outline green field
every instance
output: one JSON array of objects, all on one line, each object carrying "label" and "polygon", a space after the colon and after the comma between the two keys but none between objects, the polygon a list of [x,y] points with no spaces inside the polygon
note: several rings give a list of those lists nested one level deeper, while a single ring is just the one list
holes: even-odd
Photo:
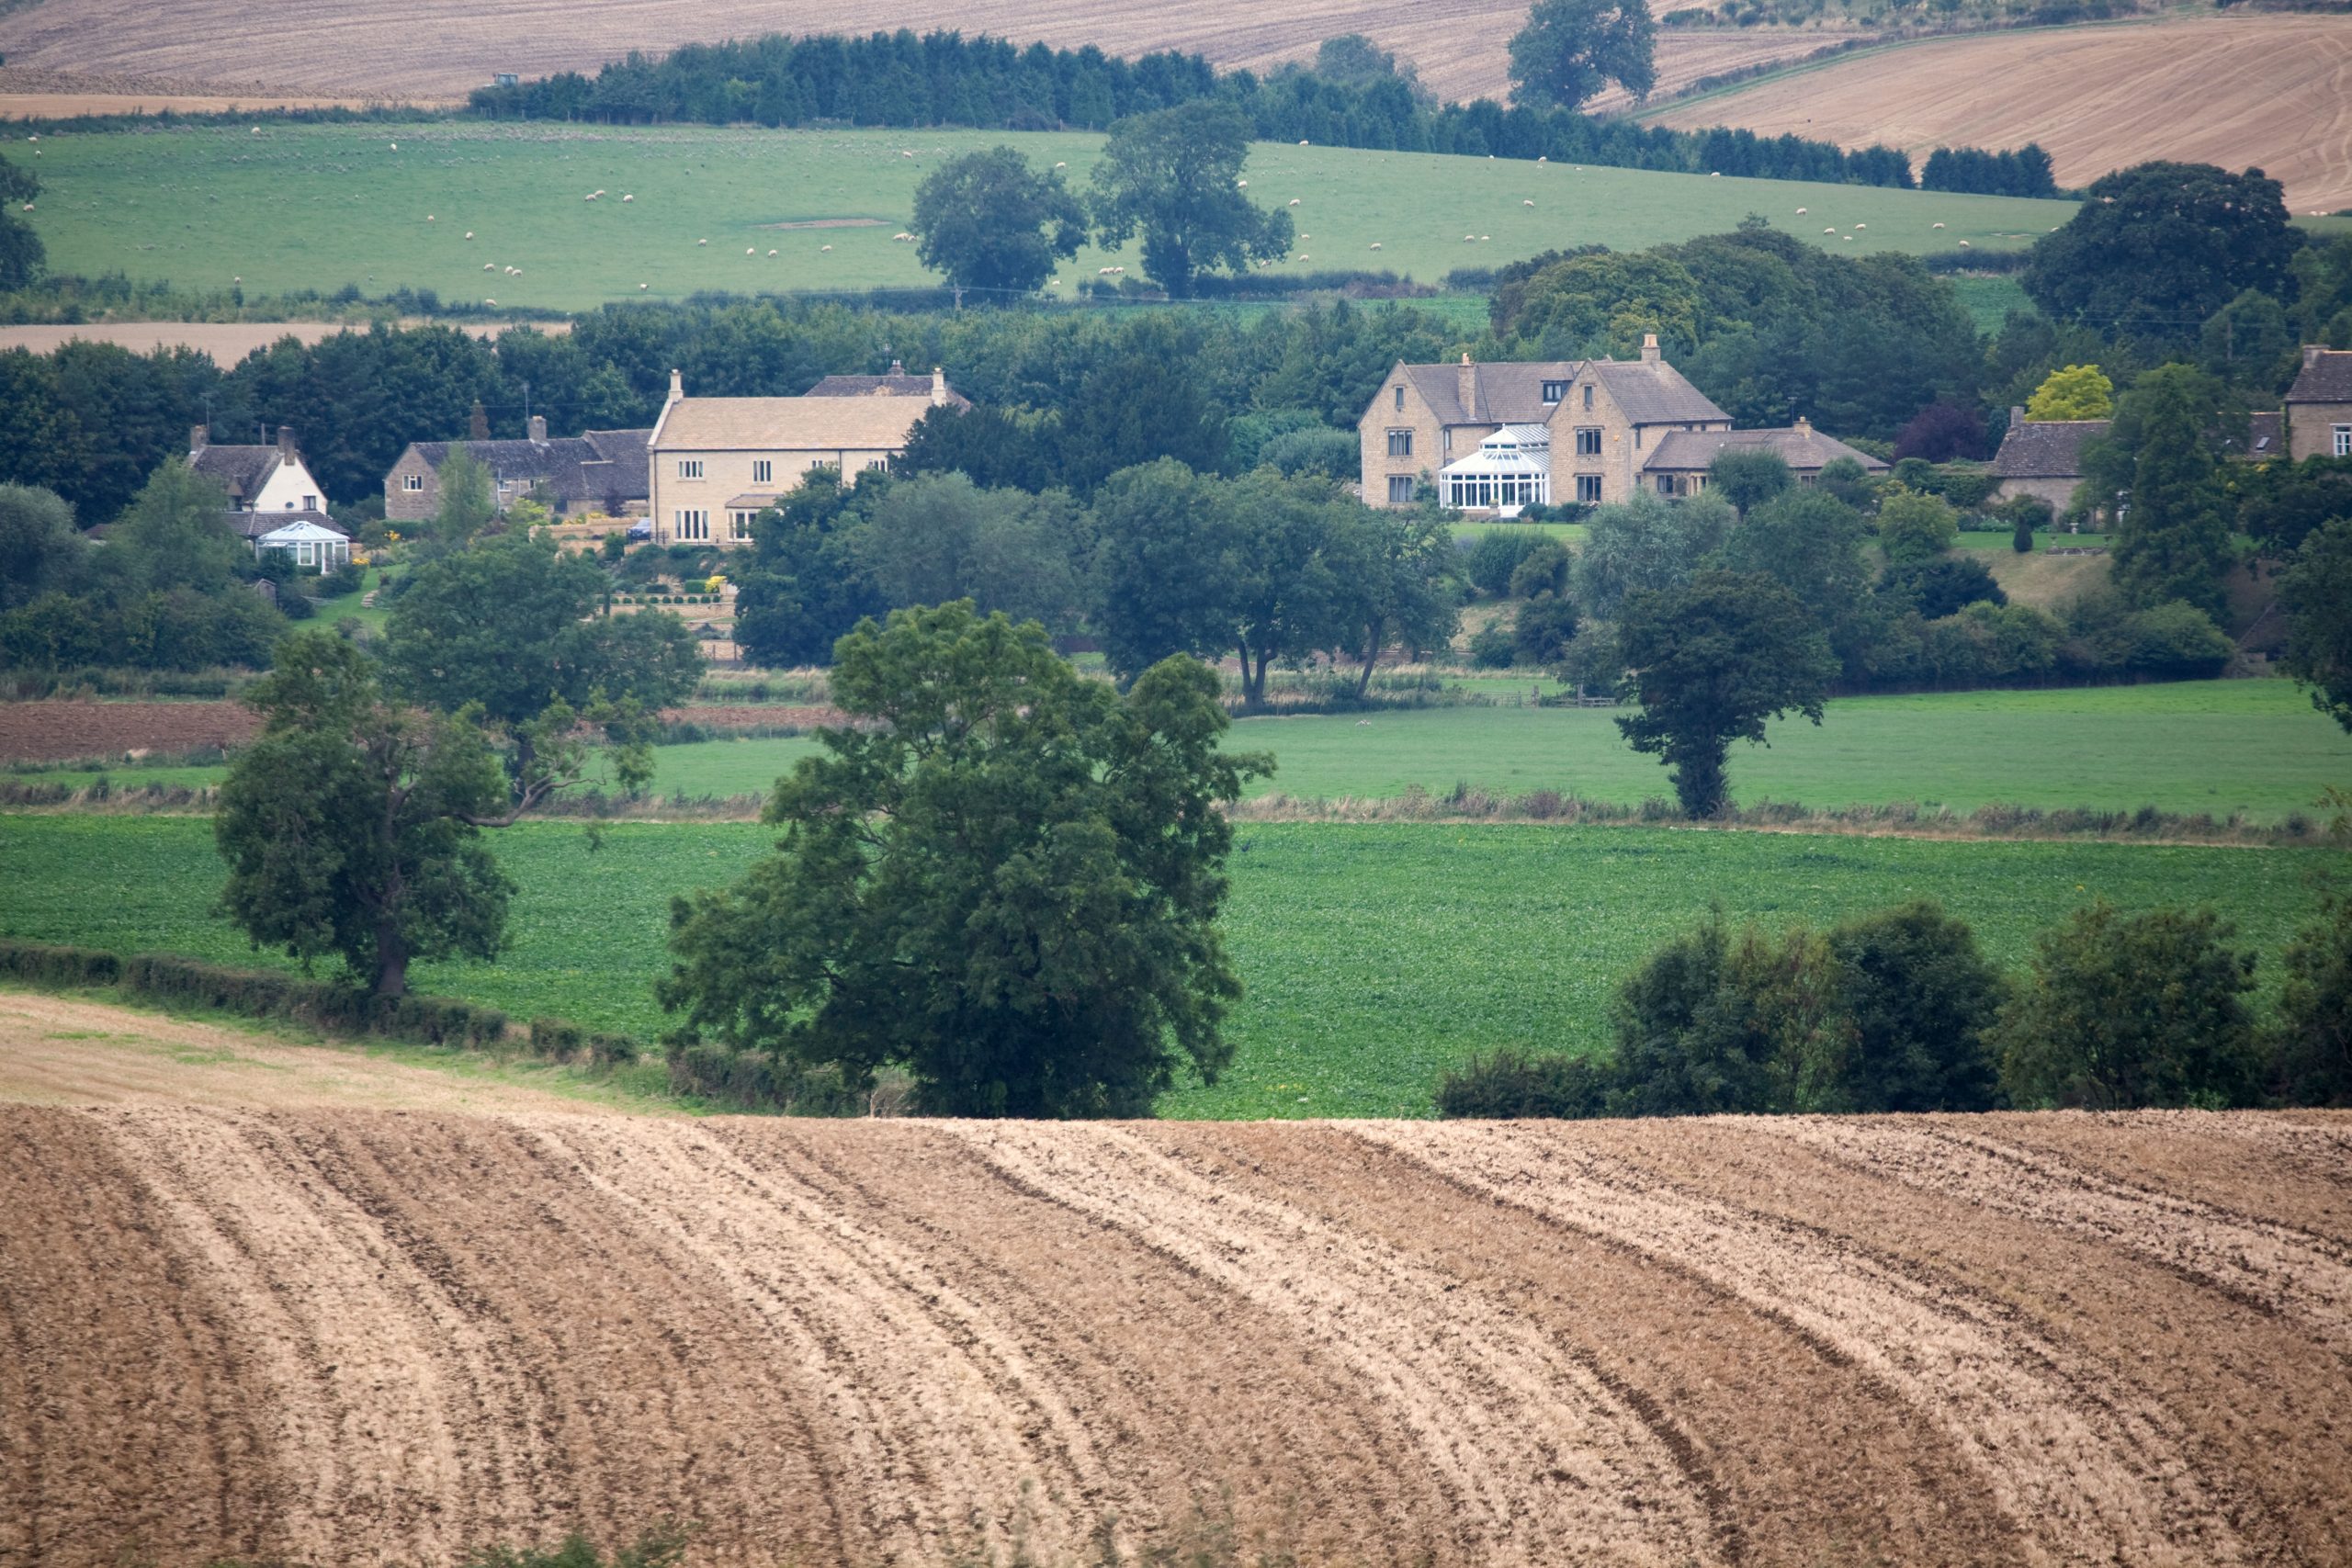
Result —
[{"label": "green field", "polygon": [[[1606,1038],[1605,1002],[1615,982],[1650,949],[1719,901],[1733,918],[1819,922],[1914,897],[1934,897],[1973,923],[1997,961],[2017,964],[2035,931],[2096,895],[2133,908],[2166,902],[2211,905],[2239,923],[2243,941],[2273,955],[2317,897],[2304,875],[2330,852],[1853,838],[1610,828],[1255,824],[1241,829],[1225,932],[1249,993],[1231,1018],[1237,1064],[1216,1088],[1185,1087],[1166,1099],[1163,1114],[1193,1117],[1426,1114],[1435,1072],[1472,1053],[1504,1046],[1589,1048]],[[520,1017],[544,1012],[650,1035],[661,1024],[648,987],[662,968],[666,903],[672,893],[729,880],[765,849],[770,835],[753,825],[619,825],[593,851],[580,827],[537,823],[500,834],[496,850],[522,889],[513,912],[514,949],[500,964],[421,966],[420,987],[495,1004]],[[0,933],[134,951],[163,948],[238,964],[268,963],[209,912],[222,877],[207,823],[184,818],[0,817]]]},{"label": "green field", "polygon": [[[890,239],[910,221],[915,184],[947,155],[1007,141],[1082,186],[1102,144],[1094,134],[609,128],[449,122],[380,126],[207,126],[44,137],[37,171],[46,185],[32,219],[56,271],[227,288],[236,277],[255,295],[354,284],[373,297],[403,286],[435,289],[444,299],[578,310],[616,299],[928,284],[911,246]],[[1302,235],[1289,269],[1390,269],[1432,284],[1458,265],[1491,266],[1552,248],[1599,243],[1624,250],[1731,229],[1747,212],[1842,252],[2020,247],[2072,213],[2071,203],[1287,145],[1259,145],[1249,162],[1252,197],[1292,211]],[[1060,296],[1112,264],[1139,276],[1139,246],[1112,256],[1089,250],[1061,270]]]},{"label": "green field", "polygon": [[[1735,747],[1731,776],[1739,803],[1794,802],[1816,808],[1905,802],[1963,812],[1992,802],[2051,808],[2156,809],[2270,823],[2311,806],[2324,787],[2352,784],[2352,739],[2317,712],[2291,682],[2270,680],[1846,698],[1830,703],[1821,728],[1797,721],[1774,724],[1769,748]],[[1238,721],[1229,746],[1274,753],[1279,771],[1250,790],[1311,800],[1398,797],[1415,786],[1441,795],[1461,784],[1508,795],[1542,788],[1624,806],[1671,794],[1663,766],[1624,746],[1609,710],[1517,706],[1416,709]],[[658,749],[656,793],[697,797],[763,794],[815,741],[801,737],[713,740]],[[117,770],[116,784],[216,784],[223,772],[216,767]],[[1555,687],[1532,674],[1464,682],[1502,699],[1521,699]],[[81,784],[95,774],[57,772],[20,777]]]}]

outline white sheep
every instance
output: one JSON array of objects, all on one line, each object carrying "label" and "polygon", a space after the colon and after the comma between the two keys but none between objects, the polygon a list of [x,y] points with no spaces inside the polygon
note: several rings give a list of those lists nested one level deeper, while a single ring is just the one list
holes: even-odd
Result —
[{"label": "white sheep", "polygon": [[1057,162],[1053,165],[1056,170],[1067,169],[1068,165],[1066,162]]},{"label": "white sheep", "polygon": [[1098,269],[1098,276],[1109,276],[1114,269],[1108,266],[1104,266]]},{"label": "white sheep", "polygon": [[399,151],[397,141],[393,141],[390,143],[390,150],[396,152]]},{"label": "white sheep", "polygon": [[1370,248],[1373,251],[1379,251],[1383,248],[1381,243],[1375,242],[1371,243]]},{"label": "white sheep", "polygon": [[911,159],[916,155],[910,151],[902,150],[900,154],[902,158]]},{"label": "white sheep", "polygon": [[1296,145],[1303,147],[1309,145],[1309,141],[1306,139],[1301,139]]},{"label": "white sheep", "polygon": [[494,270],[497,265],[493,262],[485,262],[481,269],[486,271]]},{"label": "white sheep", "polygon": [[1464,235],[1464,243],[1475,243],[1476,236],[1470,234]]},{"label": "white sheep", "polygon": [[232,283],[238,284],[242,283],[242,275],[236,275],[232,276]]},{"label": "white sheep", "polygon": [[1478,237],[1481,243],[1491,241],[1491,236],[1483,234]]},{"label": "white sheep", "polygon": [[634,201],[633,194],[628,193],[625,193],[621,199],[625,203],[630,203]]},{"label": "white sheep", "polygon": [[1801,206],[1795,209],[1796,215],[1802,216],[1807,214],[1807,208]]},{"label": "white sheep", "polygon": [[1713,178],[1717,177],[1721,177],[1720,171],[1711,171],[1709,177]]},{"label": "white sheep", "polygon": [[1298,255],[1296,259],[1303,263],[1311,260],[1311,255],[1303,253]]},{"label": "white sheep", "polygon": [[830,244],[825,244],[820,246],[820,253],[829,253],[834,248]]},{"label": "white sheep", "polygon": [[1535,202],[1532,199],[1523,199],[1522,206],[1526,208],[1534,208]]},{"label": "white sheep", "polygon": [[707,246],[708,243],[707,238],[701,238],[697,240],[697,247]]},{"label": "white sheep", "polygon": [[747,256],[756,254],[756,247],[747,247],[746,253]]},{"label": "white sheep", "polygon": [[1939,221],[1931,225],[1932,229],[1937,230],[1941,230],[1945,228],[1945,223]]},{"label": "white sheep", "polygon": [[1287,206],[1295,208],[1301,205],[1300,198],[1294,197],[1289,199]]},{"label": "white sheep", "polygon": [[254,126],[251,128],[251,134],[257,136],[262,133],[259,126]]},{"label": "white sheep", "polygon": [[424,221],[431,222],[435,220],[435,215],[428,213]]},{"label": "white sheep", "polygon": [[1535,162],[1540,165],[1546,164],[1549,159],[1545,156],[1540,156]]},{"label": "white sheep", "polygon": [[475,232],[471,231],[467,231],[464,235],[464,240],[470,243],[475,237]]},{"label": "white sheep", "polygon": [[486,306],[496,307],[499,302],[493,298],[486,298],[484,303]]},{"label": "white sheep", "polygon": [[1867,226],[1866,222],[1858,222],[1853,226],[1856,231],[1866,230]]},{"label": "white sheep", "polygon": [[1972,248],[1971,242],[1964,239],[1958,241],[1960,248]]},{"label": "white sheep", "polygon": [[775,257],[778,254],[776,249],[772,248],[767,251],[767,255],[771,257]]},{"label": "white sheep", "polygon": [[1246,179],[1238,179],[1236,183],[1238,189],[1244,189],[1248,188],[1249,183]]},{"label": "white sheep", "polygon": [[1833,226],[1825,228],[1824,233],[1836,233],[1838,230]]},{"label": "white sheep", "polygon": [[648,288],[648,284],[644,282],[640,282],[639,288],[642,292]]}]

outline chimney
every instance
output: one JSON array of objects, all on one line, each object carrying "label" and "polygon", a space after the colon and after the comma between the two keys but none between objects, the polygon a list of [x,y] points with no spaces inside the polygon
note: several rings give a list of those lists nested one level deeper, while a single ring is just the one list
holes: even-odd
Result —
[{"label": "chimney", "polygon": [[469,439],[477,442],[487,441],[490,437],[489,424],[484,406],[478,399],[474,403],[469,414]]},{"label": "chimney", "polygon": [[291,426],[280,425],[277,429],[277,443],[281,461],[290,464],[297,460],[296,439],[295,433]]},{"label": "chimney", "polygon": [[948,400],[947,386],[943,367],[934,367],[932,376],[931,404],[935,407],[944,406]]},{"label": "chimney", "polygon": [[1811,436],[1812,429],[1808,417],[1799,413],[1795,420],[1793,428],[1800,436]]},{"label": "chimney", "polygon": [[2023,405],[2011,405],[2008,413],[2008,429],[2013,430],[2019,428],[2025,421],[2025,409]]},{"label": "chimney", "polygon": [[1645,333],[1641,355],[1642,363],[1656,364],[1660,362],[1661,357],[1657,335],[1655,332]]},{"label": "chimney", "polygon": [[1458,399],[1465,418],[1476,420],[1477,383],[1477,371],[1470,355],[1466,351],[1462,355],[1458,374]]},{"label": "chimney", "polygon": [[2304,368],[2309,369],[2316,367],[2324,351],[2324,344],[2304,344],[2302,350],[2302,364]]},{"label": "chimney", "polygon": [[547,444],[547,423],[544,416],[533,415],[527,419],[527,428],[528,439],[535,444]]},{"label": "chimney", "polygon": [[679,369],[673,368],[671,373],[668,402],[674,403],[684,399],[682,373]]},{"label": "chimney", "polygon": [[888,375],[895,377],[906,375],[902,361],[894,358],[889,367]]},{"label": "chimney", "polygon": [[209,446],[209,425],[198,424],[191,427],[189,442],[191,456],[203,450]]}]

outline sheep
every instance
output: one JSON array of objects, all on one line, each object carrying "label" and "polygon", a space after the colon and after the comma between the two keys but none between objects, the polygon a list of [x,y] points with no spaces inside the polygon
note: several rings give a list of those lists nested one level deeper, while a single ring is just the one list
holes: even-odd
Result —
[{"label": "sheep", "polygon": [[485,298],[484,304],[490,307],[497,307],[498,301],[493,298]]},{"label": "sheep", "polygon": [[1309,145],[1309,141],[1306,139],[1301,139],[1297,143],[1298,146],[1304,147]]},{"label": "sheep", "polygon": [[1295,208],[1301,205],[1300,198],[1294,197],[1289,199],[1287,206]]},{"label": "sheep", "polygon": [[1483,234],[1478,237],[1480,242],[1484,243],[1491,241],[1491,236]]},{"label": "sheep", "polygon": [[1379,251],[1383,248],[1381,243],[1375,242],[1371,243],[1370,250],[1374,251]]},{"label": "sheep", "polygon": [[1109,276],[1112,273],[1113,269],[1108,266],[1104,266],[1098,269],[1098,276]]},{"label": "sheep", "polygon": [[242,284],[242,275],[236,275],[232,276],[232,284]]},{"label": "sheep", "polygon": [[778,251],[774,248],[770,248],[766,253],[769,257],[774,257],[778,254]]},{"label": "sheep", "polygon": [[1972,248],[1971,242],[1964,239],[1958,242],[1960,248]]},{"label": "sheep", "polygon": [[648,284],[641,281],[638,287],[642,292],[648,288]]},{"label": "sheep", "polygon": [[707,238],[701,238],[697,240],[697,247],[704,247],[707,245],[708,242]]},{"label": "sheep", "polygon": [[912,151],[902,150],[900,153],[902,158],[912,159],[915,155]]},{"label": "sheep", "polygon": [[395,141],[390,143],[390,151],[398,152],[398,144]]},{"label": "sheep", "polygon": [[1838,231],[1834,226],[1825,228],[1824,233],[1834,233]]},{"label": "sheep", "polygon": [[1311,260],[1311,255],[1303,253],[1298,255],[1296,259],[1300,262],[1304,263]]},{"label": "sheep", "polygon": [[1807,213],[1807,208],[1801,206],[1795,209],[1796,215],[1802,216]]},{"label": "sheep", "polygon": [[1856,231],[1866,230],[1867,226],[1866,222],[1858,222],[1853,226]]},{"label": "sheep", "polygon": [[467,231],[464,235],[464,240],[470,243],[475,237],[475,232],[471,231]]},{"label": "sheep", "polygon": [[1710,178],[1722,177],[1719,171],[1711,171],[1709,176]]},{"label": "sheep", "polygon": [[261,134],[261,129],[257,126],[251,127],[251,134],[257,136]]},{"label": "sheep", "polygon": [[1523,208],[1534,208],[1535,202],[1532,199],[1523,199],[1522,204]]},{"label": "sheep", "polygon": [[493,262],[485,262],[481,269],[486,271],[494,270],[497,265]]},{"label": "sheep", "polygon": [[825,253],[829,253],[834,248],[830,244],[825,244],[820,246],[820,254]]},{"label": "sheep", "polygon": [[633,194],[625,193],[621,199],[625,203],[630,203],[634,201]]},{"label": "sheep", "polygon": [[746,253],[747,256],[752,255],[756,254],[756,247],[747,247]]},{"label": "sheep", "polygon": [[1068,165],[1066,162],[1057,162],[1053,165],[1056,170],[1067,169]]},{"label": "sheep", "polygon": [[1945,224],[1939,220],[1931,225],[1932,229],[1937,230],[1941,230],[1945,228]]},{"label": "sheep", "polygon": [[1464,243],[1476,243],[1476,236],[1471,234],[1465,234],[1464,237]]},{"label": "sheep", "polygon": [[435,215],[428,213],[424,221],[431,222],[435,220]]},{"label": "sheep", "polygon": [[1548,158],[1545,156],[1541,156],[1535,161],[1540,166],[1548,164]]},{"label": "sheep", "polygon": [[1238,179],[1236,183],[1238,189],[1244,189],[1248,188],[1249,183],[1246,179]]},{"label": "sheep", "polygon": [[1311,234],[1302,233],[1297,237],[1303,242],[1307,241],[1311,241]]}]

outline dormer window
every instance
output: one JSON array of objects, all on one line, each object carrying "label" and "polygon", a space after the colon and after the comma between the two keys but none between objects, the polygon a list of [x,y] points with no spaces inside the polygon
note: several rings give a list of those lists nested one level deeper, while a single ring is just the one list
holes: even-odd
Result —
[{"label": "dormer window", "polygon": [[1563,400],[1569,384],[1563,380],[1544,380],[1541,386],[1541,400],[1545,406],[1556,405]]}]

